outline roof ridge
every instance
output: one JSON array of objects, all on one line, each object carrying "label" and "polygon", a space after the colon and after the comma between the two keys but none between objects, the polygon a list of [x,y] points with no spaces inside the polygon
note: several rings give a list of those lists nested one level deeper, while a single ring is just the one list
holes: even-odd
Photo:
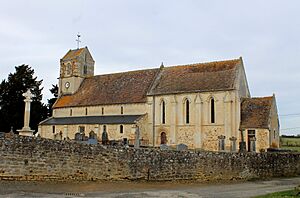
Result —
[{"label": "roof ridge", "polygon": [[137,70],[125,71],[121,72],[111,73],[100,74],[89,77],[86,78],[91,78],[101,76],[105,76],[117,74],[134,73],[132,72],[141,72],[146,71],[157,70],[160,68],[152,68],[148,69],[141,69]]},{"label": "roof ridge", "polygon": [[[175,67],[180,67],[191,66],[202,65],[215,63],[219,63],[233,61],[240,61],[240,58],[235,58],[237,59],[229,59],[217,61],[205,62],[194,63],[188,64],[179,65],[167,66],[164,65],[164,68],[162,68],[163,69],[161,70],[170,68]],[[88,78],[96,77],[97,76],[101,76],[117,74],[122,74],[134,72],[139,72],[144,71],[155,70],[160,69],[160,67],[152,67],[154,68],[144,69],[132,70],[128,71],[124,71],[112,73],[108,73],[100,74],[89,77]]]},{"label": "roof ridge", "polygon": [[245,98],[246,99],[262,99],[273,98],[273,96],[260,96],[262,97],[257,97]]},{"label": "roof ridge", "polygon": [[168,69],[166,68],[179,67],[192,66],[203,65],[217,63],[219,63],[233,61],[240,61],[240,58],[235,58],[237,59],[230,59],[215,61],[205,62],[201,62],[188,64],[176,65],[168,66],[164,65],[164,69],[165,68]]}]

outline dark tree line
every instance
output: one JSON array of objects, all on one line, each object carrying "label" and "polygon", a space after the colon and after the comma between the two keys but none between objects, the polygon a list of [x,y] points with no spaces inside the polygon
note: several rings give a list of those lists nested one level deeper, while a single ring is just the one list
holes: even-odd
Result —
[{"label": "dark tree line", "polygon": [[15,67],[15,72],[9,74],[7,79],[3,80],[0,85],[0,132],[7,132],[11,130],[11,127],[13,127],[14,131],[23,127],[24,121],[24,109],[25,105],[24,100],[23,93],[30,89],[34,96],[32,99],[31,107],[30,122],[30,128],[37,131],[39,122],[45,119],[51,115],[51,108],[55,101],[57,97],[57,86],[53,86],[50,91],[54,94],[54,98],[48,100],[48,104],[42,103],[42,80],[38,80],[33,70],[29,65],[23,65]]}]

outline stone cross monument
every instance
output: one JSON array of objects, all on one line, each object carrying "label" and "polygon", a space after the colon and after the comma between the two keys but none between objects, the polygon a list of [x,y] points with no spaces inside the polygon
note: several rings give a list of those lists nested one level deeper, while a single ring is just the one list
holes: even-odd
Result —
[{"label": "stone cross monument", "polygon": [[31,99],[34,95],[31,93],[29,89],[28,88],[27,92],[22,94],[25,98],[24,100],[25,104],[24,119],[24,126],[21,130],[17,130],[19,133],[19,135],[28,136],[33,136],[33,134],[34,130],[31,130],[29,125],[30,117],[30,106],[32,101]]}]

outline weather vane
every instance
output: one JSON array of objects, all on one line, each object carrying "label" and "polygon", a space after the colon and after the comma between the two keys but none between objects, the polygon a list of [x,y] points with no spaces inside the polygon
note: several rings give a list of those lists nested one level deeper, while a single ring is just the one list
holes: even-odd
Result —
[{"label": "weather vane", "polygon": [[81,41],[80,42],[80,38],[81,36],[79,32],[78,31],[76,42],[77,40],[77,49],[79,49],[79,45]]}]

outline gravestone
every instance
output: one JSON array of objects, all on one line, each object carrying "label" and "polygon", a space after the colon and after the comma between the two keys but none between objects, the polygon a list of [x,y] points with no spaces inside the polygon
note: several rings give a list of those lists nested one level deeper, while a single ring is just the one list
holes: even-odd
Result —
[{"label": "gravestone", "polygon": [[76,133],[75,134],[75,140],[78,141],[82,141],[82,134],[78,132]]},{"label": "gravestone", "polygon": [[219,144],[219,151],[224,151],[225,149],[225,138],[227,138],[223,135],[219,135],[221,136],[218,136]]},{"label": "gravestone", "polygon": [[241,142],[239,142],[239,152],[246,152],[247,151],[246,148],[246,142],[244,140],[244,130],[241,130]]},{"label": "gravestone", "polygon": [[161,144],[160,146],[160,150],[170,150],[169,146],[165,144]]},{"label": "gravestone", "polygon": [[108,145],[109,144],[108,133],[106,132],[106,128],[104,128],[102,135],[102,144],[104,145]]},{"label": "gravestone", "polygon": [[231,142],[230,147],[231,152],[235,152],[236,150],[236,144],[237,138],[233,136],[234,137],[229,138]]},{"label": "gravestone", "polygon": [[176,150],[180,151],[187,150],[188,150],[188,146],[184,144],[179,144],[176,146]]},{"label": "gravestone", "polygon": [[90,131],[89,135],[89,139],[97,139],[97,136],[95,132],[94,131]]},{"label": "gravestone", "polygon": [[95,132],[93,131],[92,130],[89,134],[88,144],[93,144],[94,145],[98,143],[97,138],[97,136]]},{"label": "gravestone", "polygon": [[86,133],[81,133],[82,137],[82,141],[88,141],[89,137],[84,134]]},{"label": "gravestone", "polygon": [[98,144],[98,143],[97,139],[88,139],[88,142],[86,143],[94,145]]}]

